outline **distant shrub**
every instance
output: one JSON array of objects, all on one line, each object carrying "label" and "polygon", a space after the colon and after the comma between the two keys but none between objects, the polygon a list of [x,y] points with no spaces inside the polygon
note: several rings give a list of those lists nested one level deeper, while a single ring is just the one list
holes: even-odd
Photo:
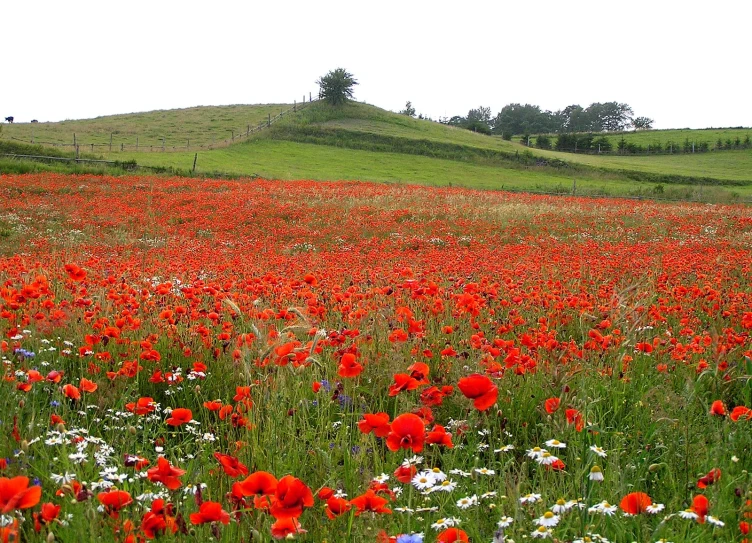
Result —
[{"label": "distant shrub", "polygon": [[536,138],[536,142],[535,144],[537,148],[544,149],[551,149],[552,147],[551,138],[546,135],[540,135]]}]

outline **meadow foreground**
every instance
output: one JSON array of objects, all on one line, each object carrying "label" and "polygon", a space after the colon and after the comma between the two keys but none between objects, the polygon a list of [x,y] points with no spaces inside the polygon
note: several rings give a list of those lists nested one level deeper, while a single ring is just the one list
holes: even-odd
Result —
[{"label": "meadow foreground", "polygon": [[752,208],[570,198],[376,184],[41,175],[0,176],[0,354],[3,364],[0,424],[0,541],[108,541],[177,540],[268,541],[290,537],[300,541],[495,542],[539,539],[555,541],[744,541],[752,512]]}]

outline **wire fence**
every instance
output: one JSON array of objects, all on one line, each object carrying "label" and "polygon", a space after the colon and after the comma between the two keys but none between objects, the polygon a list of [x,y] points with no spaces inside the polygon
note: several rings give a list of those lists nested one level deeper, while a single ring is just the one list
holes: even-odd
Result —
[{"label": "wire fence", "polygon": [[[40,140],[32,135],[30,139],[24,139],[11,136],[8,139],[28,144],[48,146],[57,148],[70,149],[75,152],[77,158],[81,152],[149,152],[165,152],[199,150],[207,150],[225,147],[248,138],[253,135],[271,126],[276,122],[291,114],[303,110],[320,99],[309,94],[308,101],[299,102],[295,101],[293,106],[275,115],[268,114],[267,119],[257,124],[247,124],[245,129],[231,130],[224,130],[225,133],[229,132],[230,136],[209,143],[191,144],[191,138],[186,138],[185,145],[175,144],[176,138],[168,134],[156,141],[145,141],[136,136],[135,141],[116,141],[114,132],[111,132],[109,142],[86,142],[77,138],[76,134],[72,133],[73,143],[64,143]],[[166,143],[169,139],[171,144]]]}]

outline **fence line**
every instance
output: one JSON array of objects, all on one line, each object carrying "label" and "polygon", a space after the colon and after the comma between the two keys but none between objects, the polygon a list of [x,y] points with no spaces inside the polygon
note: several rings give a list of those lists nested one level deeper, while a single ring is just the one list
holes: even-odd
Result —
[{"label": "fence line", "polygon": [[76,140],[76,136],[73,132],[74,143],[64,143],[35,140],[32,134],[31,141],[11,136],[8,139],[29,144],[49,146],[53,147],[72,148],[76,153],[83,152],[94,152],[98,149],[110,152],[166,152],[196,150],[207,150],[225,147],[266,129],[289,114],[305,109],[313,103],[319,101],[318,97],[314,99],[309,93],[309,100],[305,102],[305,94],[303,97],[304,101],[300,103],[294,102],[293,106],[273,116],[268,113],[267,120],[253,126],[248,123],[245,130],[226,130],[232,134],[229,138],[198,145],[190,145],[190,138],[186,138],[186,145],[166,145],[167,136],[163,137],[158,143],[152,143],[140,142],[136,135],[136,143],[114,142],[113,137],[114,133],[110,133],[110,143],[86,143]]}]

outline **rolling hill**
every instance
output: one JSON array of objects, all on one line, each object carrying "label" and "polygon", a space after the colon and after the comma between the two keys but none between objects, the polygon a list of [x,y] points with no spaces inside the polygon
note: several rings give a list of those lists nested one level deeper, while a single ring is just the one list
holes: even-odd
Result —
[{"label": "rolling hill", "polygon": [[[270,178],[351,179],[443,185],[452,184],[483,188],[564,192],[588,193],[653,196],[662,194],[674,197],[725,199],[752,196],[752,151],[713,152],[693,155],[629,156],[584,155],[532,149],[514,142],[432,122],[403,116],[366,104],[352,102],[335,108],[320,102],[281,119],[272,126],[238,142],[207,151],[208,145],[228,140],[229,131],[259,124],[288,107],[284,105],[204,107],[105,117],[84,121],[67,121],[63,123],[40,123],[33,126],[37,141],[43,137],[70,142],[75,129],[79,142],[103,142],[94,153],[111,160],[136,160],[140,165],[165,166],[188,172],[197,157],[197,174],[210,175],[218,172],[238,176],[258,176]],[[151,152],[135,151],[133,144],[137,136],[142,143],[166,137],[166,151],[161,153],[161,140]],[[32,125],[7,125],[3,137],[28,138]],[[112,153],[108,145],[110,132],[114,141]],[[120,152],[119,140],[125,150]]]}]

